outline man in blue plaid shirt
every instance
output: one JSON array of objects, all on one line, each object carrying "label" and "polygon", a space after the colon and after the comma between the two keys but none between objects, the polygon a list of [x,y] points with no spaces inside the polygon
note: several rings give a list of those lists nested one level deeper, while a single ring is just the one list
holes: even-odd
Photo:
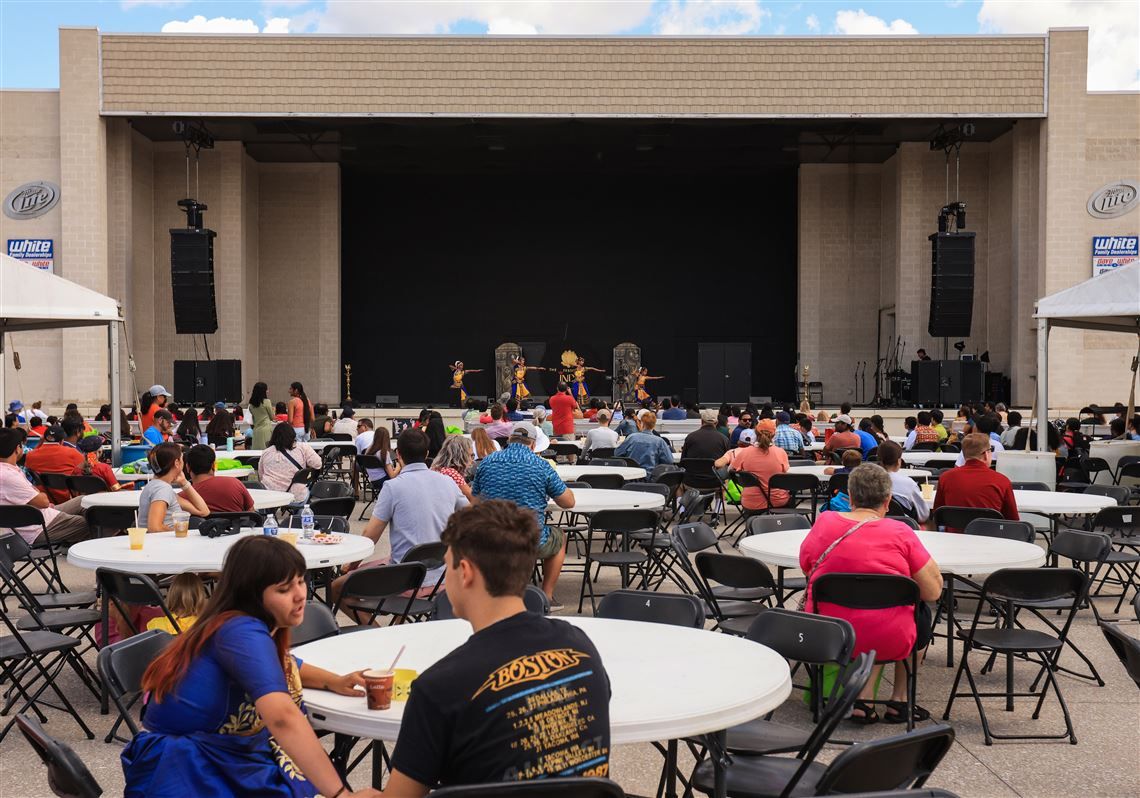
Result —
[{"label": "man in blue plaid shirt", "polygon": [[791,418],[787,412],[781,410],[777,415],[778,424],[773,441],[775,445],[790,454],[794,453],[798,454],[804,451],[804,442],[801,434],[790,426]]}]

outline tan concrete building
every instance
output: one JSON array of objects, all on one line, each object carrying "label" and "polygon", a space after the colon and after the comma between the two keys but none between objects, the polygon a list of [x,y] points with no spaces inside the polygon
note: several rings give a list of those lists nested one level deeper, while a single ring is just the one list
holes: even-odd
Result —
[{"label": "tan concrete building", "polygon": [[[715,141],[716,131],[748,130],[795,169],[797,318],[793,343],[832,403],[850,399],[851,363],[885,357],[898,337],[939,357],[944,343],[925,334],[930,288],[930,243],[939,208],[955,196],[955,171],[977,240],[973,324],[967,351],[989,351],[991,368],[1011,376],[1014,402],[1030,404],[1035,368],[1034,300],[1091,277],[1090,248],[1093,235],[1137,235],[1140,211],[1100,220],[1085,210],[1091,193],[1110,182],[1140,179],[1140,94],[1086,92],[1087,30],[1053,30],[1043,36],[755,38],[520,38],[117,35],[86,28],[60,30],[60,90],[0,92],[0,194],[32,180],[60,185],[61,202],[35,219],[0,218],[3,239],[54,239],[56,273],[121,300],[127,317],[123,394],[172,379],[173,360],[205,356],[241,359],[245,392],[259,378],[280,398],[290,380],[301,379],[314,399],[336,402],[342,397],[342,162],[363,143],[349,144],[356,129],[415,130],[426,136],[451,124],[554,125],[570,120],[586,129],[631,130],[640,152],[659,146],[639,125],[684,124]],[[70,331],[46,335],[14,334],[7,348],[20,351],[23,369],[17,374],[7,358],[7,386],[24,400],[105,402],[106,345],[100,336]],[[207,340],[174,334],[168,230],[185,222],[175,202],[188,195],[208,203],[207,224],[218,233],[214,256],[219,330]],[[1134,341],[1118,335],[1064,330],[1052,336],[1050,391],[1059,409],[1126,397]],[[202,121],[218,140],[189,171],[185,148],[169,131],[177,119]],[[933,131],[967,122],[978,130],[961,148],[960,166],[928,145]],[[138,371],[129,382],[127,348]]]}]

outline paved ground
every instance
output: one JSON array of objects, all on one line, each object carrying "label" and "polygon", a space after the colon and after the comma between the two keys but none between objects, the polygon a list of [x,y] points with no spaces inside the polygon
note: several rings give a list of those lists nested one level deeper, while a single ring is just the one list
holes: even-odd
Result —
[{"label": "paved ground", "polygon": [[[950,720],[958,737],[930,784],[966,797],[1003,798],[1007,796],[1140,796],[1140,695],[1096,627],[1088,610],[1076,622],[1072,637],[1093,660],[1107,684],[1103,687],[1061,675],[1060,683],[1074,720],[1079,745],[1053,741],[995,743],[985,747],[976,709],[969,698],[957,700]],[[97,737],[89,742],[69,718],[49,711],[48,730],[73,746],[108,795],[122,793],[123,779],[118,757],[120,746],[101,742],[112,720],[99,714],[96,700],[79,685],[77,677],[68,671],[60,677],[65,692],[78,704]],[[0,798],[20,798],[49,795],[44,770],[15,730],[0,743]],[[648,745],[618,747],[613,753],[612,776],[631,794],[654,795],[662,758]],[[1023,699],[1012,714],[1000,710],[1001,701],[992,702],[991,724],[995,731],[1054,733],[1063,729],[1058,703],[1050,696],[1039,720],[1031,720],[1032,702]],[[938,719],[942,714],[954,672],[945,666],[945,650],[939,640],[919,674],[919,700]],[[901,727],[883,724],[865,727],[843,722],[836,736],[846,740],[876,739],[900,732]],[[778,720],[809,727],[811,718],[795,694],[775,715]],[[65,581],[76,591],[93,587],[93,573],[63,565]],[[570,574],[558,587],[557,596],[568,607],[562,614],[574,611],[579,581]],[[984,689],[1001,690],[1004,677],[1000,673],[983,678]],[[1027,687],[1030,668],[1022,666],[1017,678],[1019,689]],[[1125,627],[1130,634],[1140,637],[1140,627],[1132,619]],[[1099,601],[1101,612],[1110,614],[1114,602]],[[603,576],[601,589],[612,589],[614,579]],[[831,759],[840,749],[827,748],[822,758]],[[351,779],[358,785],[363,784],[363,771]],[[683,754],[682,767],[691,766],[691,760]],[[354,529],[363,528],[363,522],[353,522]]]}]

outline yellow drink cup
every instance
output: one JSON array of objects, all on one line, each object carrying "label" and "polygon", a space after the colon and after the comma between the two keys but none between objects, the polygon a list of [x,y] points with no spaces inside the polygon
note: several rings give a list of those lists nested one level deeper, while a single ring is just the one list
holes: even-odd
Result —
[{"label": "yellow drink cup", "polygon": [[129,543],[130,550],[135,551],[143,550],[147,529],[142,527],[133,527],[128,529]]}]

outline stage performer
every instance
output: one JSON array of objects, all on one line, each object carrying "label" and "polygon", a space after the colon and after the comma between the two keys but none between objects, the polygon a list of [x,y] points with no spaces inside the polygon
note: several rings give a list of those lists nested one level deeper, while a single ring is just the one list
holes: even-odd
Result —
[{"label": "stage performer", "polygon": [[458,397],[459,407],[464,407],[468,397],[463,381],[466,374],[479,373],[483,371],[482,369],[475,369],[465,370],[463,361],[456,361],[448,367],[452,372],[452,381],[451,389],[458,389]]},{"label": "stage performer", "polygon": [[571,373],[571,390],[572,394],[577,400],[579,405],[583,406],[588,402],[590,397],[586,381],[586,373],[591,371],[605,374],[604,370],[586,366],[585,361],[583,357],[578,357]]},{"label": "stage performer", "polygon": [[637,402],[643,402],[652,398],[652,396],[646,389],[645,385],[647,381],[664,379],[664,376],[649,376],[647,368],[643,366],[638,370],[634,391]]},{"label": "stage performer", "polygon": [[525,383],[527,372],[531,370],[540,371],[545,371],[548,369],[541,367],[527,366],[525,356],[519,356],[513,362],[513,376],[511,382],[511,397],[520,400],[529,397],[530,393]]}]

